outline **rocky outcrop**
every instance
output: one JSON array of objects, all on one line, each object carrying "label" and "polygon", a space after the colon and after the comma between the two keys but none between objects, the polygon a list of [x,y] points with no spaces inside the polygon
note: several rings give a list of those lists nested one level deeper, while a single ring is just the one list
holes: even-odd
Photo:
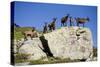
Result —
[{"label": "rocky outcrop", "polygon": [[59,57],[63,59],[64,58],[69,58],[73,60],[76,59],[86,59],[92,56],[93,47],[92,49],[93,44],[92,35],[90,30],[86,28],[72,27],[67,28],[69,27],[62,27],[61,29],[53,31],[54,32],[49,33],[44,35],[44,38],[48,41],[48,45],[54,57]]},{"label": "rocky outcrop", "polygon": [[78,59],[87,59],[92,57],[93,49],[93,43],[91,31],[87,28],[75,27],[63,27],[60,29],[54,30],[53,32],[47,33],[42,36],[38,38],[28,39],[27,41],[23,41],[22,45],[19,50],[19,53],[30,54],[29,60],[37,60],[45,57],[47,61],[47,56],[54,57],[58,57],[62,59],[66,58],[70,58],[71,60]]}]

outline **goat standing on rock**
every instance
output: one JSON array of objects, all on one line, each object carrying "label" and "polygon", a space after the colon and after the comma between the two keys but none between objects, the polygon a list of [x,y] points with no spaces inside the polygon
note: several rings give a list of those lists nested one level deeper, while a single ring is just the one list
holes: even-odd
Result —
[{"label": "goat standing on rock", "polygon": [[55,25],[57,18],[53,18],[53,20],[48,26],[50,31],[56,30],[55,29],[56,25],[55,27],[56,23]]},{"label": "goat standing on rock", "polygon": [[61,18],[61,26],[67,26],[67,23],[69,15],[68,13],[66,16]]},{"label": "goat standing on rock", "polygon": [[78,18],[80,17],[76,18],[75,19],[77,23],[77,26],[79,26],[79,24],[83,24],[83,26],[84,28],[84,24],[87,22],[89,22],[89,18],[88,17],[86,18]]},{"label": "goat standing on rock", "polygon": [[32,38],[38,37],[38,33],[36,31],[34,26],[33,29],[28,31],[22,32],[23,36],[24,34],[24,39],[27,40],[29,36],[32,40]]},{"label": "goat standing on rock", "polygon": [[43,33],[47,33],[48,31],[48,27],[46,22],[45,25],[43,28]]}]

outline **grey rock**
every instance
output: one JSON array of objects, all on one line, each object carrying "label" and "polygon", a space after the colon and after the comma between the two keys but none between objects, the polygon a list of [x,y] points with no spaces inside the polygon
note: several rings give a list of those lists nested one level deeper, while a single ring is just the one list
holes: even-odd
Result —
[{"label": "grey rock", "polygon": [[[41,49],[42,48],[43,48],[40,40],[38,39],[40,38],[35,38],[31,40],[30,39],[24,42],[23,46],[19,49],[19,53],[24,54],[29,54],[31,56],[27,59],[30,60],[38,60],[44,57],[45,57],[45,60],[47,56],[46,55]],[[40,47],[41,47],[41,48],[40,49]]]},{"label": "grey rock", "polygon": [[[93,44],[92,35],[89,29],[87,28],[72,27],[68,28],[69,27],[62,27],[61,29],[53,31],[54,32],[49,33],[44,35],[45,39],[48,41],[48,45],[54,57],[58,57],[63,59],[64,58],[69,58],[73,60],[76,59],[88,59],[86,58],[90,57],[91,54],[93,50]],[[78,34],[79,34],[79,36],[75,35]]]},{"label": "grey rock", "polygon": [[[53,55],[54,57],[58,57],[62,59],[69,58],[72,60],[77,59],[87,59],[92,57],[93,53],[93,44],[92,35],[91,31],[87,28],[71,27],[61,27],[63,28],[59,29],[53,31],[49,33],[47,33],[43,35],[45,41],[46,39],[47,43],[47,44],[44,45],[40,39],[39,37],[31,39],[29,38],[28,40],[24,41],[23,40],[19,43],[23,44],[22,43],[24,44],[19,48],[19,53],[25,54],[29,54],[31,56],[27,59],[30,60],[38,60],[42,58],[46,58],[42,60],[48,61],[46,52],[42,51],[49,48],[51,50],[49,50]],[[48,45],[48,47],[45,47],[45,45]]]}]

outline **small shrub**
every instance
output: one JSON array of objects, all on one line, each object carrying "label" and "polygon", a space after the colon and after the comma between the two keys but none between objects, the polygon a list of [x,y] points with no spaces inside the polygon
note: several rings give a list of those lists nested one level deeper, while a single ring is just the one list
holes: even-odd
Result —
[{"label": "small shrub", "polygon": [[93,57],[97,57],[97,48],[93,48]]},{"label": "small shrub", "polygon": [[30,55],[28,54],[23,54],[17,53],[19,54],[16,54],[15,58],[15,62],[18,63],[20,63],[28,61],[28,59]]}]

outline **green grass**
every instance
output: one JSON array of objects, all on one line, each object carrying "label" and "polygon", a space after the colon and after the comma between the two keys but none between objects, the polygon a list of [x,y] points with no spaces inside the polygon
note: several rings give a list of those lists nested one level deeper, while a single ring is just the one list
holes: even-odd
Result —
[{"label": "green grass", "polygon": [[97,48],[93,48],[93,57],[97,57]]},{"label": "green grass", "polygon": [[[22,38],[24,38],[24,34],[23,36],[22,32],[32,30],[32,27],[14,27],[14,39],[19,40]],[[43,31],[36,30],[37,32],[41,34],[42,32]]]},{"label": "green grass", "polygon": [[16,27],[15,26],[14,31],[18,32],[22,32],[28,30],[32,30],[32,28],[30,27]]},{"label": "green grass", "polygon": [[17,53],[15,56],[15,63],[20,63],[27,62],[28,61],[28,57],[31,55],[27,54],[21,54]]},{"label": "green grass", "polygon": [[17,40],[21,40],[19,39],[24,38],[24,34],[23,36],[22,32],[30,30],[32,30],[32,28],[30,27],[15,27],[14,30],[14,38]]},{"label": "green grass", "polygon": [[70,58],[63,59],[57,58],[52,59],[54,58],[48,58],[48,61],[37,60],[35,61],[30,61],[30,65],[41,64],[49,64],[62,63],[75,62],[80,62],[80,60],[70,60]]},{"label": "green grass", "polygon": [[21,38],[25,38],[24,37],[21,32],[16,32],[15,30],[14,34],[14,38],[17,40],[20,40]]},{"label": "green grass", "polygon": [[30,65],[41,64],[51,64],[58,63],[62,63],[75,62],[79,62],[81,60],[70,60],[70,58],[63,59],[56,57],[57,58],[50,57],[49,56],[47,61],[42,61],[46,58],[44,57],[40,58],[42,59],[32,61],[28,60],[28,57],[31,55],[25,54],[18,54],[20,53],[16,54],[15,59],[15,63],[21,63],[26,62],[30,62],[29,66]]}]

